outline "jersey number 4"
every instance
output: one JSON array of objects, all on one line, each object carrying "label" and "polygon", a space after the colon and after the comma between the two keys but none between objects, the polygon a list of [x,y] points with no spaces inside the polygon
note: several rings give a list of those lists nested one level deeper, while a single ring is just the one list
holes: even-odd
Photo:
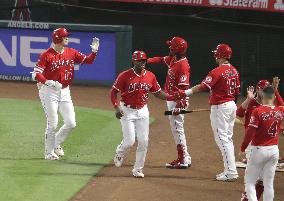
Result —
[{"label": "jersey number 4", "polygon": [[277,127],[278,121],[274,121],[271,125],[268,130],[268,134],[272,136],[273,137],[275,137],[277,132]]}]

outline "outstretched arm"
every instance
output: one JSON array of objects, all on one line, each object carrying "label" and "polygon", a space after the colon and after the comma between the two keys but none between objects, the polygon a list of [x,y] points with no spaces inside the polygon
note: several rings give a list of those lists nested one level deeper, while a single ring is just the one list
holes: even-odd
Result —
[{"label": "outstretched arm", "polygon": [[186,96],[189,96],[193,94],[198,93],[202,91],[206,90],[206,86],[201,84],[199,84],[189,89],[184,91]]},{"label": "outstretched arm", "polygon": [[97,55],[97,54],[99,47],[99,39],[95,37],[96,38],[93,38],[92,44],[90,46],[92,49],[92,53],[87,56],[88,55],[85,55],[78,51],[75,52],[75,62],[79,64],[92,64],[94,61]]},{"label": "outstretched arm", "polygon": [[147,61],[148,64],[155,64],[164,63],[164,57],[154,57],[152,58],[148,58]]},{"label": "outstretched arm", "polygon": [[163,91],[161,90],[155,93],[153,93],[154,96],[158,98],[164,100],[168,100],[166,99],[170,97],[171,96],[167,94]]}]

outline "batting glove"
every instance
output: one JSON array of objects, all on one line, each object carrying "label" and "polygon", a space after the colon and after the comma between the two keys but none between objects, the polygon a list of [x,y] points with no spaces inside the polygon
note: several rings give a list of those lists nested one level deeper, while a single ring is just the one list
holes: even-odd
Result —
[{"label": "batting glove", "polygon": [[51,80],[47,80],[45,83],[46,86],[51,87],[55,87],[55,81]]},{"label": "batting glove", "polygon": [[179,115],[181,110],[181,108],[174,108],[172,111],[172,115],[175,116]]},{"label": "batting glove", "polygon": [[99,47],[99,38],[94,37],[91,45],[89,46],[92,48],[92,52],[96,53],[98,51]]},{"label": "batting glove", "polygon": [[184,108],[188,107],[188,101],[185,99],[181,99],[177,101],[176,108],[181,108],[186,109]]},{"label": "batting glove", "polygon": [[58,90],[62,89],[62,84],[57,81],[49,80],[48,79],[45,83],[45,85],[51,88],[56,88],[54,89]]}]

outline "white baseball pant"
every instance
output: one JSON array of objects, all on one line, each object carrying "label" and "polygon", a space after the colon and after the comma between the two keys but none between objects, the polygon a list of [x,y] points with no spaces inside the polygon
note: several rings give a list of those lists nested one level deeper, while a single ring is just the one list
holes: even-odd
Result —
[{"label": "white baseball pant", "polygon": [[124,106],[124,103],[121,102],[120,107],[124,114],[122,118],[120,119],[123,135],[123,139],[121,143],[117,146],[116,153],[123,158],[134,144],[135,142],[135,137],[137,137],[138,144],[136,152],[136,160],[134,166],[134,170],[139,170],[143,169],[147,152],[148,145],[149,129],[149,113],[147,105],[140,109],[134,109]]},{"label": "white baseball pant", "polygon": [[211,105],[211,112],[210,117],[211,121],[211,125],[214,135],[215,140],[222,154],[224,165],[224,173],[227,174],[231,174],[235,175],[238,174],[236,167],[234,149],[233,138],[232,140],[233,134],[233,130],[236,114],[236,109],[237,109],[236,105],[234,101],[230,101],[225,103],[217,105]]},{"label": "white baseball pant", "polygon": [[273,185],[275,173],[279,157],[279,150],[277,144],[272,146],[252,146],[251,152],[246,169],[245,176],[245,190],[249,201],[257,201],[255,185],[261,173],[263,174],[263,184],[264,186],[263,201],[273,201],[274,197],[274,189]]},{"label": "white baseball pant", "polygon": [[[56,147],[62,143],[73,129],[74,129],[76,125],[74,108],[70,93],[69,87],[62,89],[57,91],[56,89],[44,85],[39,88],[39,95],[46,117],[47,121],[47,125],[45,133],[45,155],[50,154]],[[62,127],[56,132],[58,123],[58,110],[63,118],[64,123]]]},{"label": "white baseball pant", "polygon": [[[180,114],[175,116],[173,115],[169,115],[169,117],[170,125],[173,137],[176,145],[181,144],[184,146],[184,162],[187,164],[191,164],[191,158],[188,152],[184,128],[184,114]],[[167,101],[167,106],[168,110],[173,110],[176,106],[176,102],[174,101]],[[185,109],[187,109],[186,107]]]}]

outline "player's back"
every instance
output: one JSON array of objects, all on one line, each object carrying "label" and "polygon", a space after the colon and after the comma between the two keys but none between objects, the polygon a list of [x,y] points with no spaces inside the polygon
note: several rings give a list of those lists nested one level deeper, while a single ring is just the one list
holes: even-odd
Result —
[{"label": "player's back", "polygon": [[221,65],[210,72],[212,81],[215,82],[211,87],[211,94],[210,99],[209,101],[211,105],[216,105],[235,100],[235,96],[239,94],[239,89],[240,85],[239,74],[235,67],[228,63]]},{"label": "player's back", "polygon": [[250,126],[257,128],[256,133],[252,140],[252,145],[257,146],[266,146],[277,145],[278,143],[278,139],[281,128],[282,121],[284,117],[284,111],[283,107],[282,107],[262,105],[258,107],[253,111],[249,125]]}]

